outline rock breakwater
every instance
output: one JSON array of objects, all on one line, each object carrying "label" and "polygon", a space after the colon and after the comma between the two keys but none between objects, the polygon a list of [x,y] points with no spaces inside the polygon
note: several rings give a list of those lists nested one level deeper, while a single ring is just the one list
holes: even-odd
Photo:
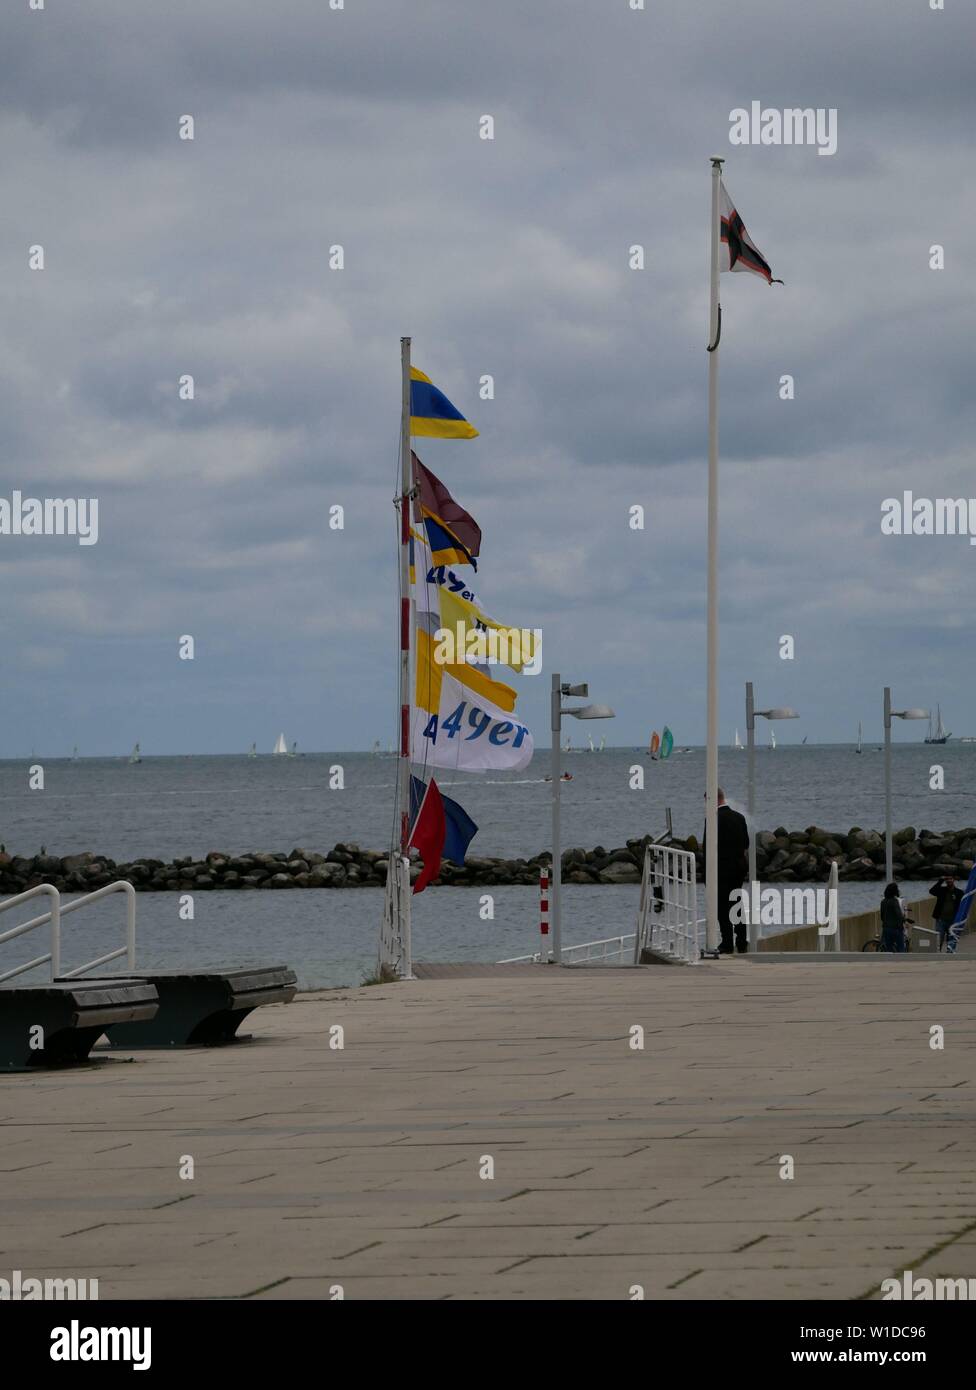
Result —
[{"label": "rock breakwater", "polygon": [[[90,852],[60,857],[43,852],[30,857],[0,852],[0,894],[14,894],[45,881],[64,891],[84,893],[118,880],[127,880],[139,891],[181,891],[374,887],[385,884],[389,853],[342,842],[325,853],[296,848],[289,852],[232,854],[213,850],[201,858],[185,857],[167,861],[147,857],[124,863]],[[765,883],[826,881],[832,860],[838,863],[840,881],[883,880],[885,867],[884,837],[879,832],[855,827],[844,833],[812,826],[803,831],[761,831],[756,837],[758,875]],[[892,836],[896,879],[933,879],[949,872],[965,879],[976,860],[976,827],[940,832],[904,827]],[[568,848],[562,855],[564,881],[578,884],[638,883],[649,835],[617,848]],[[463,886],[538,884],[540,866],[551,864],[551,853],[545,851],[529,859],[469,856],[464,866],[443,863],[437,884]],[[703,856],[696,837],[670,840],[670,845],[695,852],[700,880],[703,875]],[[412,863],[412,877],[420,873],[421,860]]]}]

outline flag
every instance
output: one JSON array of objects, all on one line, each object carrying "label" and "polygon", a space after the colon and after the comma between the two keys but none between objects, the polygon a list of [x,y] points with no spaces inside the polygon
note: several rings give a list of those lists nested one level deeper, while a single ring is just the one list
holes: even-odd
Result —
[{"label": "flag", "polygon": [[413,824],[409,844],[419,850],[423,861],[423,870],[413,886],[413,894],[421,892],[439,873],[446,832],[444,810],[440,793],[434,780],[427,785],[411,776],[411,808]]},{"label": "flag", "polygon": [[[517,693],[514,688],[494,679],[476,665],[460,661],[450,662],[437,659],[438,644],[430,632],[418,624],[416,631],[416,706],[432,713],[438,712],[440,705],[440,686],[445,677],[450,677],[465,687],[473,694],[485,699],[507,713],[514,711]],[[428,616],[428,623],[433,623],[435,631],[439,625],[439,619]]]},{"label": "flag", "polygon": [[431,688],[415,706],[412,713],[411,758],[418,765],[474,772],[491,770],[521,771],[530,763],[534,752],[534,743],[527,727],[481,696],[474,695],[453,676],[438,668],[441,673],[435,689]]},{"label": "flag", "polygon": [[436,388],[427,376],[415,367],[411,367],[410,408],[410,431],[412,435],[452,439],[475,438],[479,433],[460,413],[442,392]]},{"label": "flag", "polygon": [[422,515],[438,523],[471,557],[479,556],[482,536],[481,529],[469,513],[456,502],[445,485],[413,453],[412,457],[415,480],[419,489],[419,502]]},{"label": "flag", "polygon": [[734,207],[723,181],[720,188],[721,243],[726,252],[720,251],[720,270],[733,272],[750,271],[762,277],[770,284],[784,282],[773,278],[769,265],[749,236],[740,216]]},{"label": "flag", "polygon": [[438,876],[443,858],[457,865],[462,865],[471,840],[479,828],[458,803],[442,795],[433,777],[428,785],[416,777],[410,776],[411,823],[413,827],[409,843],[418,849],[423,860],[424,867],[412,890],[416,895]]},{"label": "flag", "polygon": [[477,562],[474,557],[449,529],[432,517],[424,515],[421,523],[434,560],[437,564],[466,564],[477,570]]},{"label": "flag", "polygon": [[[468,580],[448,565],[435,563],[429,547],[415,532],[411,541],[410,580],[413,585],[418,623],[422,621],[426,631],[433,633],[439,628],[450,630],[454,635],[457,651],[477,655],[487,643],[487,650],[479,661],[484,662],[489,654],[497,655],[499,662],[519,672],[526,662],[532,662],[537,650],[537,640],[534,631],[500,623],[485,612]],[[436,616],[428,622],[422,616],[431,613]]]}]

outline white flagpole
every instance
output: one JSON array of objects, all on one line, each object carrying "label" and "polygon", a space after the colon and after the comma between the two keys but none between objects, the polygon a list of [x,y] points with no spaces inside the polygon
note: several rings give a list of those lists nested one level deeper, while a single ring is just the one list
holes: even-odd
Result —
[{"label": "white flagpole", "polygon": [[715,951],[719,944],[717,865],[718,859],[717,803],[718,779],[718,593],[717,578],[718,556],[718,346],[720,335],[719,278],[720,230],[720,186],[723,158],[712,157],[709,343],[709,435],[707,533],[707,737],[706,784],[706,950]]},{"label": "white flagpole", "polygon": [[[409,862],[410,779],[411,697],[410,691],[412,622],[409,574],[409,546],[413,485],[410,434],[411,396],[411,337],[401,337],[402,394],[401,441],[400,554],[400,669],[399,673],[400,719],[398,769],[399,849],[402,875],[405,880],[395,897],[398,904],[400,935],[402,950],[400,973],[404,979],[412,979]],[[388,873],[392,872],[392,855]]]}]

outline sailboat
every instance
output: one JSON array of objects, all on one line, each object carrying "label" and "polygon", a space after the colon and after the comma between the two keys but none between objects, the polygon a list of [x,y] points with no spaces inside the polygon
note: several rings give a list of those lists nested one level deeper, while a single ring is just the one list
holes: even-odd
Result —
[{"label": "sailboat", "polygon": [[606,736],[602,736],[599,747],[597,751],[602,752],[605,750],[606,740]]},{"label": "sailboat", "polygon": [[862,722],[859,720],[857,743],[855,751],[859,756],[862,752]]},{"label": "sailboat", "polygon": [[129,757],[128,761],[130,765],[141,763],[142,759],[141,754],[140,745],[137,741]]},{"label": "sailboat", "polygon": [[776,747],[775,730],[771,728],[770,733],[769,747],[771,751],[775,751]]},{"label": "sailboat", "polygon": [[248,758],[256,758],[257,756],[256,743],[253,742],[247,755]]},{"label": "sailboat", "polygon": [[297,747],[297,741],[293,741],[291,749],[288,754],[288,756],[293,758],[298,756]]},{"label": "sailboat", "polygon": [[72,754],[71,761],[78,761],[78,749],[76,744],[73,748]]},{"label": "sailboat", "polygon": [[567,736],[562,750],[564,753],[568,753],[572,751],[571,741],[569,736]]},{"label": "sailboat", "polygon": [[381,752],[381,745],[380,740],[374,740],[371,751],[373,756],[380,756]]},{"label": "sailboat", "polygon": [[740,737],[738,729],[736,728],[734,736],[734,740],[733,747],[735,750],[742,751],[745,749]]},{"label": "sailboat", "polygon": [[593,742],[592,736],[587,735],[589,750],[592,754],[597,751]]},{"label": "sailboat", "polygon": [[927,744],[946,744],[951,737],[951,733],[946,732],[941,717],[941,707],[937,704],[937,724],[933,734],[931,715],[929,717],[929,725],[928,734],[924,741]]},{"label": "sailboat", "polygon": [[660,736],[655,729],[651,735],[647,751],[652,760],[657,760],[659,756],[660,742]]},{"label": "sailboat", "polygon": [[273,749],[273,755],[287,755],[288,750],[284,735],[282,731],[279,735]]},{"label": "sailboat", "polygon": [[673,750],[674,742],[672,733],[669,727],[665,726],[663,732],[661,741],[660,756],[661,760],[665,760],[669,758]]}]

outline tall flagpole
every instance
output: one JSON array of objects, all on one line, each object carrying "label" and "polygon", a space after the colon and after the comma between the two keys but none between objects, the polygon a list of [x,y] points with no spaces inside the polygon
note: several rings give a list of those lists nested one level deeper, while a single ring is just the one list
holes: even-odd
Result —
[{"label": "tall flagpole", "polygon": [[411,337],[401,337],[402,394],[401,439],[400,556],[400,669],[399,673],[400,727],[398,762],[398,807],[400,814],[399,849],[403,862],[396,881],[397,901],[402,949],[401,976],[412,979],[409,862],[410,808],[410,766],[411,711],[410,672],[411,648],[411,605],[409,571],[409,550],[413,484],[410,437],[411,399]]},{"label": "tall flagpole", "polygon": [[723,158],[712,157],[710,272],[709,352],[709,434],[707,536],[707,734],[706,791],[706,950],[715,951],[719,944],[717,864],[718,860],[717,801],[718,783],[718,369],[718,351],[721,328],[719,298],[720,215],[720,186]]}]

